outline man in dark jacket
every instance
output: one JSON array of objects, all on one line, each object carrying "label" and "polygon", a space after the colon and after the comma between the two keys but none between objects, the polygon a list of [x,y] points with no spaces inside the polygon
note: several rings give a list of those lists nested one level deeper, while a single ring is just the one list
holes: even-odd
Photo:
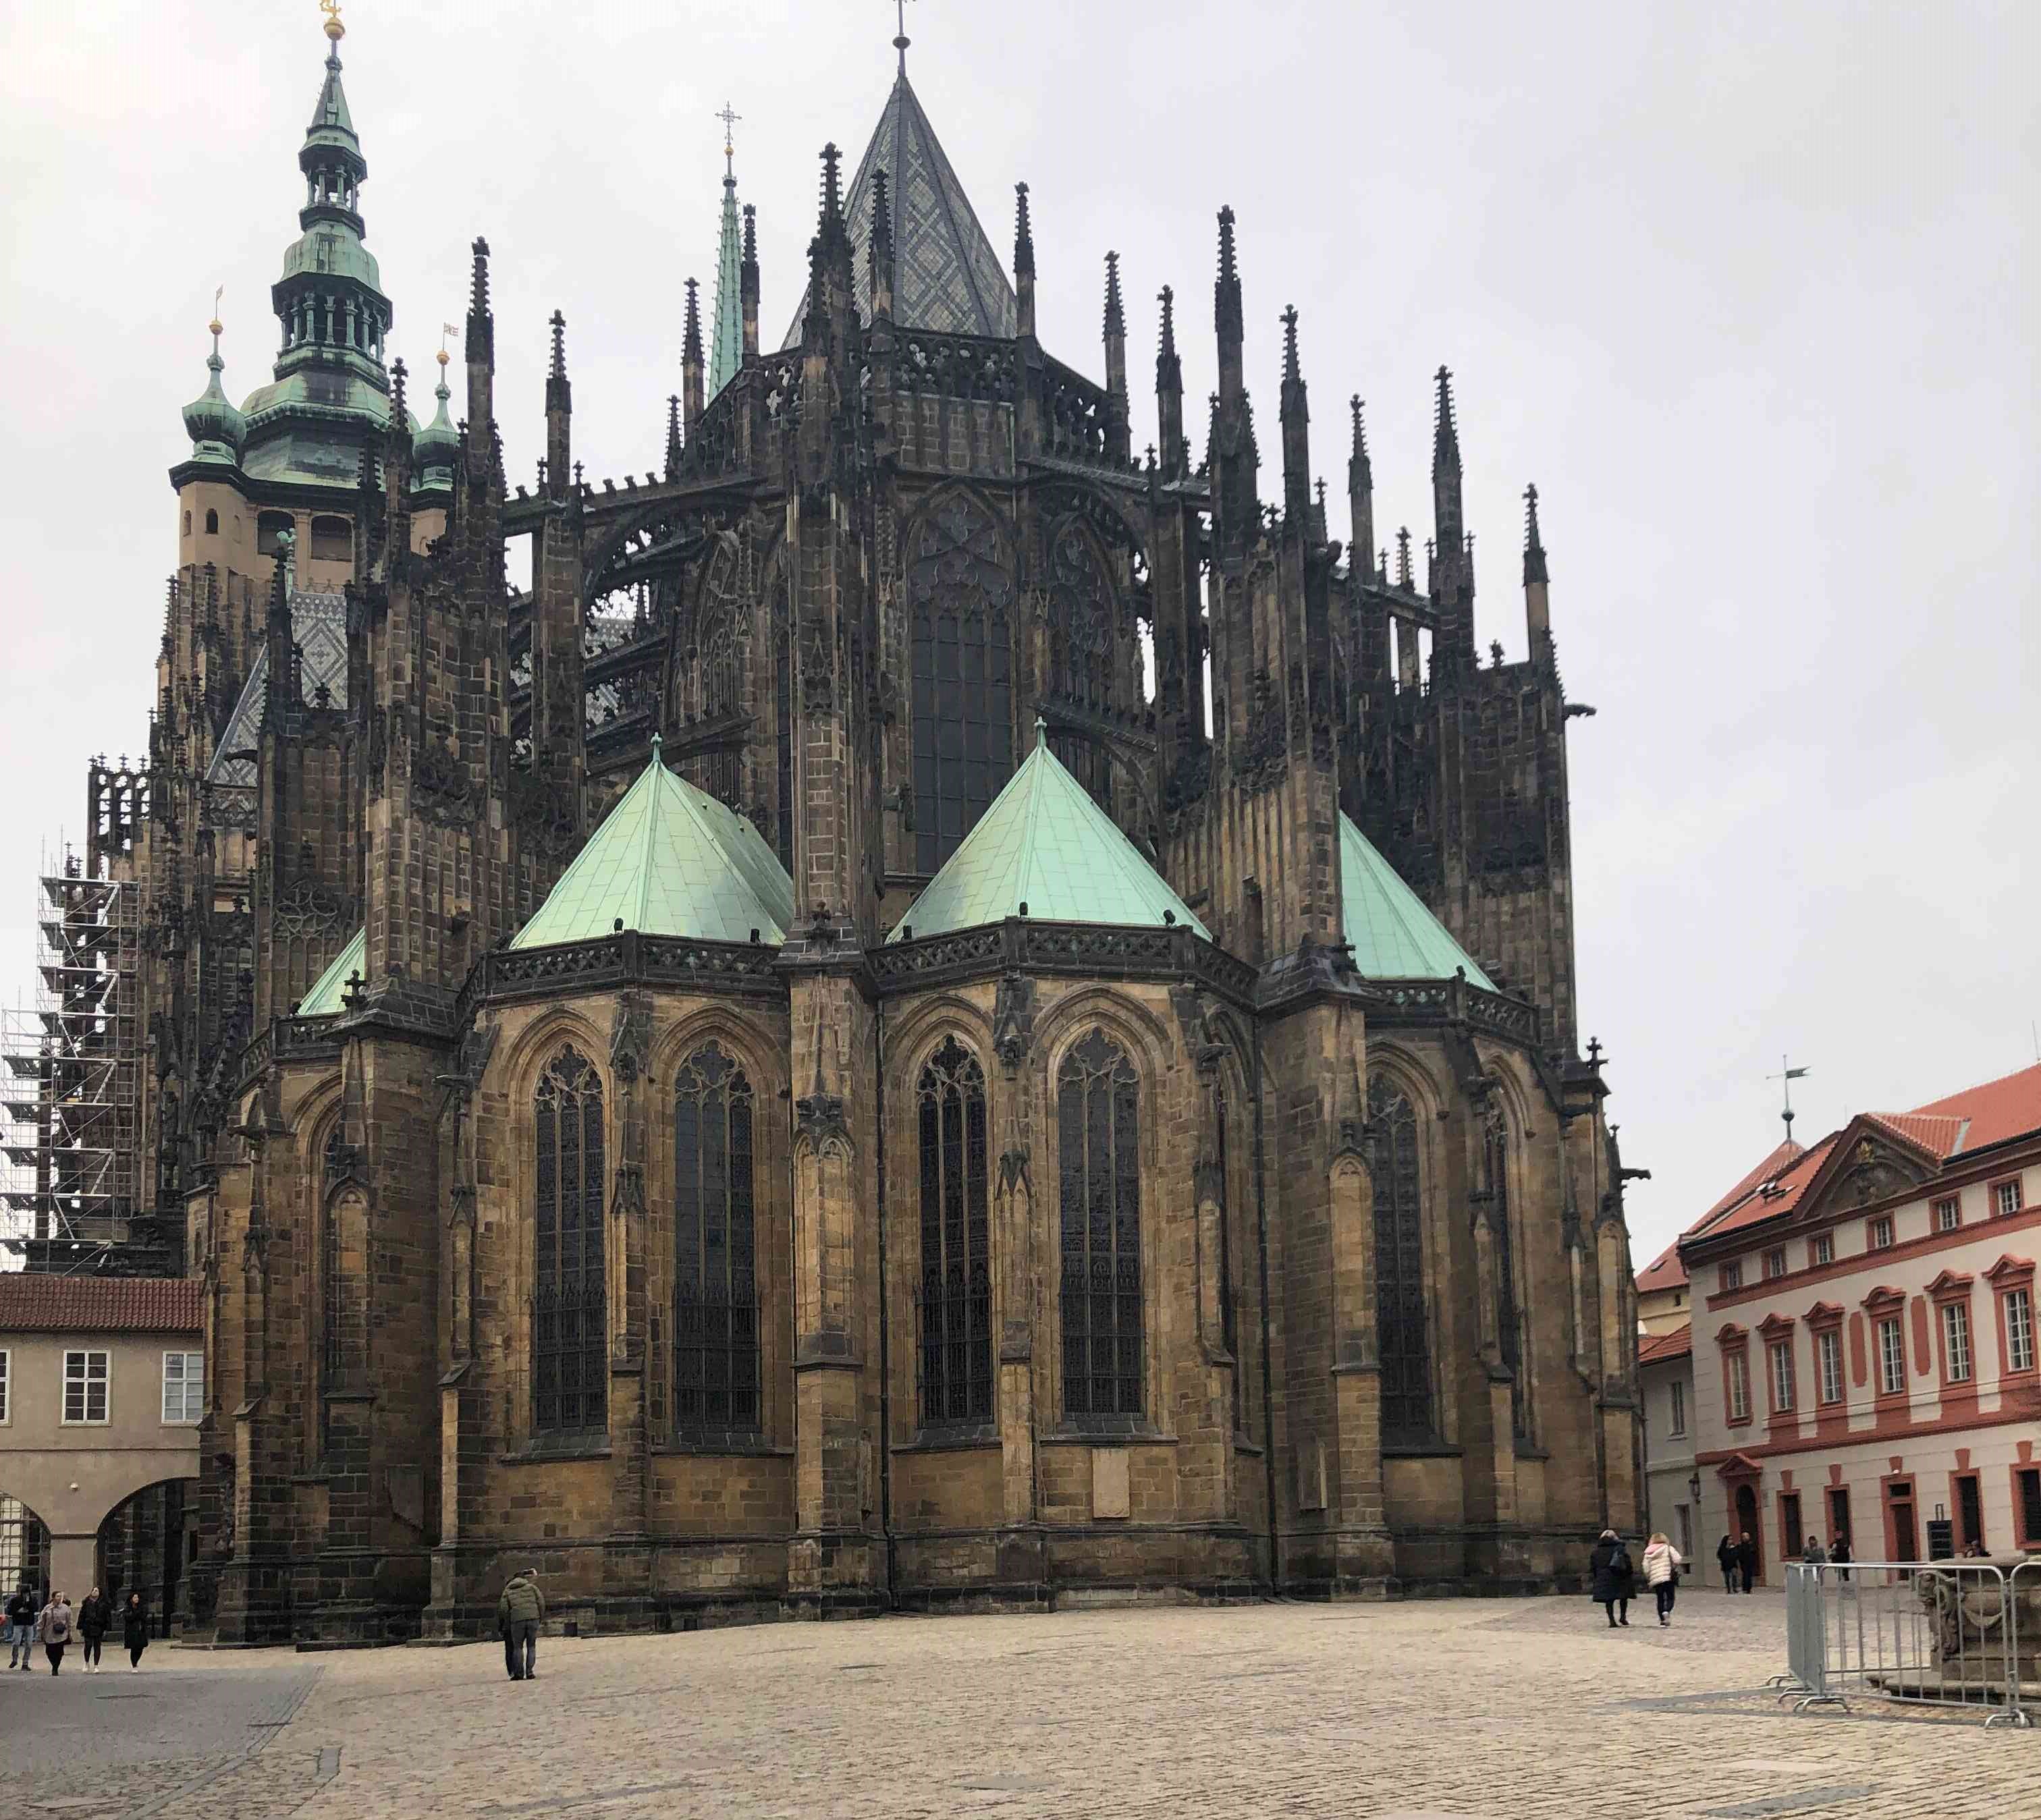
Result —
[{"label": "man in dark jacket", "polygon": [[25,1673],[30,1669],[30,1653],[40,1603],[25,1581],[8,1601],[4,1608],[10,1655],[9,1669],[17,1666]]},{"label": "man in dark jacket", "polygon": [[545,1603],[532,1572],[527,1569],[514,1575],[505,1585],[497,1609],[498,1624],[505,1641],[506,1672],[513,1681],[535,1679],[536,1643],[539,1625],[545,1613]]},{"label": "man in dark jacket", "polygon": [[1736,1543],[1726,1532],[1719,1540],[1717,1552],[1719,1565],[1723,1578],[1726,1593],[1736,1593],[1738,1571]]},{"label": "man in dark jacket", "polygon": [[1752,1592],[1758,1564],[1757,1548],[1754,1539],[1746,1532],[1740,1536],[1736,1548],[1736,1557],[1742,1592],[1748,1595]]},{"label": "man in dark jacket", "polygon": [[1610,1627],[1628,1625],[1627,1606],[1631,1595],[1634,1566],[1627,1549],[1612,1529],[1604,1529],[1591,1556],[1592,1597],[1604,1606]]}]

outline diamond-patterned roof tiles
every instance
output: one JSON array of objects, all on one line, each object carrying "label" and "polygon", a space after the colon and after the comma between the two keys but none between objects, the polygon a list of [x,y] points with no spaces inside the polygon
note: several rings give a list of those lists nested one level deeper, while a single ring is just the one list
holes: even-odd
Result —
[{"label": "diamond-patterned roof tiles", "polygon": [[511,945],[525,949],[596,938],[617,929],[743,944],[755,929],[761,943],[782,942],[794,913],[792,882],[751,822],[666,769],[655,742],[654,759],[600,826]]},{"label": "diamond-patterned roof tiles", "polygon": [[[894,320],[899,326],[1011,339],[1016,331],[1017,307],[1013,288],[902,70],[898,77],[856,173],[844,205],[845,223],[853,244],[853,296],[861,309],[868,292],[872,173],[883,167],[889,175],[895,254]],[[805,288],[782,348],[798,346],[809,302]]]},{"label": "diamond-patterned roof tiles", "polygon": [[1446,979],[1463,969],[1471,984],[1495,991],[1491,980],[1344,813],[1341,815],[1341,884],[1345,935],[1359,972],[1365,978]]},{"label": "diamond-patterned roof tiles", "polygon": [[1205,927],[1047,746],[1038,722],[1036,747],[917,899],[890,939],[898,941],[910,927],[917,937],[982,925],[1025,913],[1032,920],[1146,926],[1162,924],[1165,913],[1208,938]]},{"label": "diamond-patterned roof tiles", "polygon": [[[303,698],[309,703],[344,709],[348,704],[348,661],[345,597],[341,593],[299,590],[291,596],[292,635],[299,651]],[[269,660],[267,643],[258,645],[248,676],[208,768],[207,783],[251,786],[258,781],[254,753],[265,721]]]}]

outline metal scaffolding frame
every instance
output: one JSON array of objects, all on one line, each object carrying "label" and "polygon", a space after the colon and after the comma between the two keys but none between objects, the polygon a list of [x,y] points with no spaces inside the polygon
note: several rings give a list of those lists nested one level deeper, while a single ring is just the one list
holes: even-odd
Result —
[{"label": "metal scaffolding frame", "polygon": [[74,860],[38,880],[36,910],[38,985],[35,1009],[0,1016],[0,1241],[19,1254],[52,1242],[105,1245],[124,1242],[135,1208],[142,1051],[138,965],[141,890],[134,882],[82,876]]}]

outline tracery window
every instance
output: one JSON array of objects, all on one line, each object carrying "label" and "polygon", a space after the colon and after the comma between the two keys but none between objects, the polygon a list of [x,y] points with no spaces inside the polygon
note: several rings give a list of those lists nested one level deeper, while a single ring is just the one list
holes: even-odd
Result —
[{"label": "tracery window", "polygon": [[981,1064],[952,1036],[937,1050],[921,1073],[917,1089],[920,1175],[921,1278],[919,1293],[921,1418],[925,1426],[987,1422],[994,1418],[987,1177],[986,1099]]},{"label": "tracery window", "polygon": [[563,1047],[542,1074],[534,1097],[536,1165],[535,1257],[532,1308],[532,1414],[534,1430],[541,1433],[567,1433],[605,1428],[607,1360],[603,1179],[605,1149],[602,1087],[594,1066],[570,1046]]},{"label": "tracery window", "polygon": [[[746,707],[744,680],[749,630],[740,553],[720,544],[708,563],[696,597],[689,638],[676,684],[675,721],[683,728],[697,726],[741,712]],[[689,780],[739,813],[740,741],[697,754],[682,764]]]},{"label": "tracery window", "polygon": [[1143,1330],[1138,1086],[1135,1070],[1125,1052],[1098,1029],[1072,1047],[1059,1072],[1059,1130],[1062,1247],[1061,1300],[1063,1346],[1063,1398],[1066,1414],[1074,1420],[1124,1425],[1143,1412]]},{"label": "tracery window", "polygon": [[1382,1425],[1384,1440],[1409,1443],[1430,1439],[1434,1433],[1422,1229],[1423,1216],[1417,1120],[1411,1101],[1383,1075],[1375,1074],[1369,1084],[1368,1119],[1375,1135],[1374,1194],[1378,1341],[1381,1366]]},{"label": "tracery window", "polygon": [[[1112,593],[1103,566],[1089,540],[1074,522],[1065,522],[1051,545],[1048,568],[1050,615],[1047,693],[1092,712],[1108,713],[1122,706]],[[1108,751],[1094,738],[1060,730],[1050,740],[1059,758],[1101,806],[1111,807],[1111,762]]]},{"label": "tracery window", "polygon": [[753,1094],[746,1074],[719,1044],[711,1041],[695,1051],[680,1068],[675,1080],[675,1302],[673,1324],[677,1429],[684,1433],[751,1431],[759,1426],[761,1368],[755,1254]]},{"label": "tracery window", "polygon": [[1513,1250],[1513,1222],[1508,1191],[1508,1131],[1500,1108],[1490,1112],[1484,1132],[1484,1176],[1490,1196],[1490,1212],[1495,1275],[1495,1320],[1501,1362],[1510,1374],[1513,1433],[1518,1440],[1528,1439],[1528,1410]]},{"label": "tracery window", "polygon": [[1012,769],[1011,608],[1015,586],[997,526],[988,514],[962,494],[953,494],[922,517],[906,576],[911,624],[915,869],[932,875],[948,859],[1002,788]]}]

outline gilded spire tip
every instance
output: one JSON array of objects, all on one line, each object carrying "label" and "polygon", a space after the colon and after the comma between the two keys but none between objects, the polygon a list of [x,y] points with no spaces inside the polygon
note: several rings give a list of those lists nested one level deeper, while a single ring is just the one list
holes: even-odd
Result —
[{"label": "gilded spire tip", "polygon": [[325,34],[336,48],[345,34],[345,28],[340,17],[340,0],[319,0],[319,9],[326,17],[323,29]]}]

